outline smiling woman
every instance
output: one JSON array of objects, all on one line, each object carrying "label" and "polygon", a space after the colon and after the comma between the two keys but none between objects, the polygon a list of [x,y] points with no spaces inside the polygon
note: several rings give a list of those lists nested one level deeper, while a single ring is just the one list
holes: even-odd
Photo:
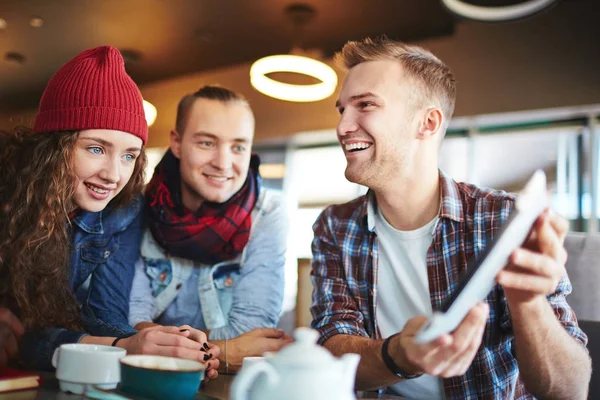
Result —
[{"label": "smiling woman", "polygon": [[[139,201],[145,163],[142,147],[148,136],[139,90],[128,76],[121,81],[122,110],[113,109],[107,113],[106,103],[115,97],[115,84],[103,77],[102,70],[114,70],[116,76],[124,75],[122,60],[115,48],[101,47],[83,52],[60,69],[49,83],[42,98],[33,130],[23,129],[2,133],[0,160],[4,178],[0,184],[0,202],[3,212],[0,218],[0,302],[14,311],[23,321],[28,330],[52,327],[82,331],[85,325],[76,300],[79,287],[95,270],[80,274],[81,262],[77,250],[94,238],[80,228],[79,221],[103,223],[105,232],[103,243],[112,238],[110,231],[117,232],[117,226],[111,227],[109,214]],[[136,221],[138,212],[121,212],[121,221],[127,221],[123,228]],[[112,210],[103,216],[96,213],[108,207]],[[76,81],[80,96],[72,96]],[[87,290],[92,294],[98,289],[92,285]],[[102,114],[106,122],[97,122]],[[105,96],[97,95],[101,90]]]},{"label": "smiling woman", "polygon": [[76,142],[73,163],[74,170],[78,183],[75,189],[74,198],[75,203],[81,208],[90,211],[102,211],[108,204],[123,188],[133,174],[137,159],[142,150],[142,139],[122,131],[110,130],[85,130],[80,132]]},{"label": "smiling woman", "polygon": [[[122,59],[118,51],[110,47],[101,47],[83,52],[68,63],[51,79],[43,95],[33,129],[18,128],[0,135],[0,168],[4,172],[0,185],[0,304],[9,308],[22,320],[26,330],[20,349],[22,361],[40,368],[48,367],[54,348],[63,343],[80,341],[87,332],[109,338],[136,333],[127,323],[127,270],[133,268],[139,244],[139,197],[144,179],[145,158],[142,147],[147,139],[147,129],[139,90],[124,71]],[[121,276],[123,286],[115,287],[115,276]],[[121,108],[113,108],[116,99]]]},{"label": "smiling woman", "polygon": [[[159,354],[165,341],[170,344],[170,349],[180,350],[173,343],[183,343],[192,350],[193,358],[203,361],[201,349],[207,338],[199,338],[199,343],[186,338],[188,334],[172,327],[137,333],[127,322],[129,296],[141,239],[141,198],[146,160],[144,152],[147,130],[141,95],[136,85],[125,72],[123,60],[117,49],[107,46],[85,51],[64,65],[50,81],[42,97],[33,130],[21,129],[0,134],[0,170],[4,171],[0,186],[0,305],[11,309],[23,323],[26,331],[20,343],[20,359],[27,365],[42,369],[51,368],[50,360],[55,349],[62,344],[76,342],[119,346],[133,354],[147,348]],[[218,355],[218,349],[211,348],[207,353]]]}]

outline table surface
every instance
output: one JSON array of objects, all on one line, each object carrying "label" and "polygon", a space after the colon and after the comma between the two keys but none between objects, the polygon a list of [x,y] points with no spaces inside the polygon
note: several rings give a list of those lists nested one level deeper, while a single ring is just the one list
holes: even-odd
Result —
[{"label": "table surface", "polygon": [[[87,399],[82,395],[76,395],[59,391],[58,381],[53,373],[47,372],[39,372],[42,379],[42,383],[41,387],[34,390],[27,390],[0,394],[0,400],[44,400],[49,399],[72,400]],[[220,374],[218,378],[209,382],[204,383],[202,388],[195,400],[229,400],[229,389],[233,380],[236,375],[228,375]],[[359,393],[358,398],[362,398],[394,400],[405,399],[402,397],[386,395],[378,397],[376,393]]]}]

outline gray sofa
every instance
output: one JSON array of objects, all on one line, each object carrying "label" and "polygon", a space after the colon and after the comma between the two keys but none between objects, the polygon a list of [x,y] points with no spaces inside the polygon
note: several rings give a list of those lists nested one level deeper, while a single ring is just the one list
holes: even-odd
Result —
[{"label": "gray sofa", "polygon": [[573,286],[573,293],[567,297],[568,302],[575,311],[579,320],[600,321],[600,234],[593,235],[582,233],[570,233],[565,240],[565,246],[568,253],[568,259],[566,267],[568,274]]},{"label": "gray sofa", "polygon": [[600,399],[600,361],[600,234],[569,233],[564,243],[568,253],[566,269],[573,286],[573,293],[567,297],[567,301],[575,311],[581,328],[589,337],[588,349],[592,358],[593,372],[590,387],[589,399]]}]

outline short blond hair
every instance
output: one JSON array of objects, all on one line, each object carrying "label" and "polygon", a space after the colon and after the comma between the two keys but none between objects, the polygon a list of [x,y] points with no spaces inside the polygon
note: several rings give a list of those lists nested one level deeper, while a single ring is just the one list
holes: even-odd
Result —
[{"label": "short blond hair", "polygon": [[437,100],[448,123],[453,114],[456,97],[456,83],[454,75],[448,66],[430,52],[418,46],[410,45],[402,42],[391,40],[386,37],[380,37],[375,39],[367,38],[360,41],[350,41],[345,44],[341,51],[334,56],[337,64],[348,70],[357,65],[368,61],[391,60],[398,60],[406,73],[423,89],[422,93],[426,99]]}]

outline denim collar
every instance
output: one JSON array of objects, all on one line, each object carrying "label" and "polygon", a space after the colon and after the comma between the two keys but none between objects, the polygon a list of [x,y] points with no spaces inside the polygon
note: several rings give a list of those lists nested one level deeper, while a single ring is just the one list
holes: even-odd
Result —
[{"label": "denim collar", "polygon": [[104,230],[102,218],[103,211],[94,212],[85,211],[81,210],[72,221],[76,225],[85,232],[93,234],[104,234]]},{"label": "denim collar", "polygon": [[80,211],[71,222],[84,231],[91,234],[104,234],[106,229],[116,232],[121,231],[127,228],[140,211],[143,203],[143,199],[141,195],[133,200],[128,206],[116,208],[106,208],[100,212]]}]

